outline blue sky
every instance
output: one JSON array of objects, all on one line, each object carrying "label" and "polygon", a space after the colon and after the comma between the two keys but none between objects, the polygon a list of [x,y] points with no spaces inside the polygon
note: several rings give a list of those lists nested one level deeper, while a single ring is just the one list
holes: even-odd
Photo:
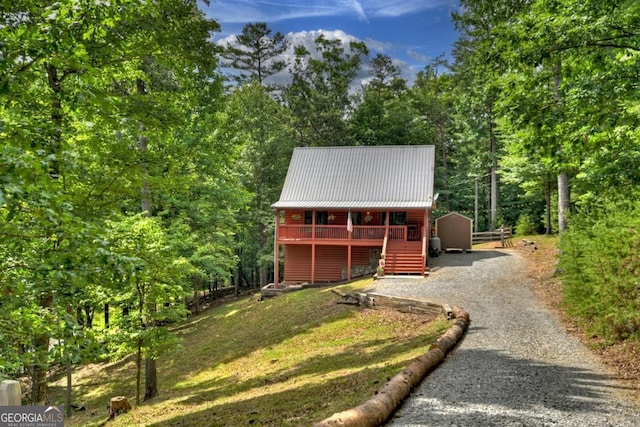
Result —
[{"label": "blue sky", "polygon": [[458,6],[458,0],[285,0],[210,0],[210,6],[203,5],[206,15],[221,24],[222,30],[215,38],[220,42],[228,41],[233,34],[238,34],[247,22],[266,22],[273,32],[279,31],[299,43],[306,39],[310,42],[322,32],[327,38],[356,39],[365,42],[371,51],[371,56],[380,53],[390,56],[403,71],[403,76],[409,80],[428,63],[440,55],[449,55],[457,36],[450,15]]}]

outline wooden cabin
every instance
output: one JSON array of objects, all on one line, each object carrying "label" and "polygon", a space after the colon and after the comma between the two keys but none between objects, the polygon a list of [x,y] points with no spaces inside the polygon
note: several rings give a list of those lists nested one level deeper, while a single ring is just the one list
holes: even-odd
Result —
[{"label": "wooden cabin", "polygon": [[280,269],[280,254],[284,251],[283,280],[285,284],[335,282],[371,273],[424,275],[427,259],[433,199],[434,165],[435,150],[433,146],[351,146],[341,147],[295,148],[280,198],[273,206],[276,211],[274,286],[279,287]]}]

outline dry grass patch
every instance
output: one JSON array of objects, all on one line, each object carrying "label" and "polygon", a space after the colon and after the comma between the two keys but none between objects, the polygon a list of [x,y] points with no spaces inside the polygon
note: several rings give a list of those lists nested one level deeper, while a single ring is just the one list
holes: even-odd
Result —
[{"label": "dry grass patch", "polygon": [[[360,404],[413,359],[427,351],[429,346],[449,326],[448,322],[384,310],[373,310],[338,304],[338,297],[327,289],[308,289],[260,302],[251,297],[213,309],[176,327],[183,341],[182,347],[158,361],[158,377],[161,395],[108,424],[115,426],[145,425],[168,426],[308,425],[334,413]],[[106,406],[111,396],[124,395],[134,400],[134,364],[124,361],[119,363],[87,366],[74,372],[74,400],[85,404],[89,410],[73,415],[67,425],[97,425],[106,419]],[[340,287],[346,292],[361,290],[372,284],[368,279]],[[52,396],[59,402],[63,401],[63,380],[52,386]]]}]

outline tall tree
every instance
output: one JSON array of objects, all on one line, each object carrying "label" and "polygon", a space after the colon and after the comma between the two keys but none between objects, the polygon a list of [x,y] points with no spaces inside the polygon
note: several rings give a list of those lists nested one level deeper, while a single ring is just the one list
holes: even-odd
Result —
[{"label": "tall tree", "polygon": [[360,145],[407,144],[415,143],[413,120],[415,113],[408,99],[408,90],[405,79],[400,78],[400,68],[393,63],[391,58],[385,55],[378,54],[371,60],[370,69],[372,79],[361,88],[355,97],[355,108],[349,119],[349,124],[351,131],[354,135],[355,143]]},{"label": "tall tree", "polygon": [[296,121],[295,128],[299,146],[352,145],[351,135],[348,129],[346,118],[350,112],[352,105],[350,94],[350,86],[357,75],[362,62],[362,57],[368,55],[368,50],[365,44],[360,42],[343,43],[340,39],[330,40],[321,35],[315,39],[315,48],[317,55],[313,55],[303,46],[295,46],[296,59],[292,69],[292,84],[284,90],[284,101],[291,110]]},{"label": "tall tree", "polygon": [[[140,168],[139,190],[142,215],[149,218],[154,214],[154,193],[163,192],[164,173],[157,163],[160,158],[155,156],[163,151],[164,147],[172,145],[169,141],[180,144],[180,141],[171,140],[171,133],[174,128],[183,124],[188,112],[183,109],[191,100],[185,94],[193,96],[193,92],[186,90],[192,79],[211,78],[215,64],[213,43],[209,40],[211,32],[218,29],[217,23],[204,19],[195,2],[161,4],[163,14],[151,13],[137,22],[145,40],[130,46],[132,55],[138,68],[133,90],[127,96],[129,110],[126,119],[137,128],[136,136]],[[155,397],[158,393],[156,366],[156,354],[148,352],[145,362],[145,400]],[[157,300],[150,299],[148,309],[151,314],[157,310]],[[162,147],[150,147],[154,142]],[[153,283],[145,283],[146,287],[153,287]],[[154,320],[145,316],[144,320],[150,322]],[[160,118],[158,112],[164,112]],[[144,326],[153,327],[152,323]]]},{"label": "tall tree", "polygon": [[[104,257],[106,219],[121,212],[131,212],[132,206],[139,206],[140,194],[130,189],[140,189],[139,156],[131,154],[141,121],[145,124],[150,142],[179,124],[175,119],[176,106],[191,105],[175,91],[166,91],[143,102],[130,83],[140,79],[156,89],[143,65],[145,56],[157,58],[153,65],[183,84],[198,75],[211,81],[211,70],[215,64],[213,44],[209,42],[210,32],[218,27],[214,22],[205,20],[194,2],[128,2],[97,4],[67,0],[56,2],[20,2],[5,6],[0,10],[3,66],[0,82],[4,95],[0,109],[0,118],[4,134],[1,165],[3,178],[0,184],[0,228],[5,239],[0,246],[0,278],[11,286],[1,309],[18,329],[25,332],[25,338],[13,342],[35,350],[10,361],[12,366],[24,362],[31,366],[33,379],[32,402],[43,403],[46,395],[46,374],[52,355],[48,348],[50,336],[64,336],[64,331],[55,330],[57,313],[66,313],[88,299],[81,290],[104,284],[98,278],[119,267]],[[157,180],[161,166],[150,149],[150,190],[158,189]],[[20,317],[15,310],[18,299],[33,301],[25,306]],[[46,319],[45,324],[37,324],[28,319]],[[2,353],[18,357],[19,352]]]},{"label": "tall tree", "polygon": [[[429,64],[418,74],[416,82],[411,93],[411,98],[423,125],[428,131],[428,140],[432,141],[436,148],[438,154],[438,166],[436,170],[436,184],[440,193],[439,203],[448,212],[452,209],[451,200],[454,192],[449,187],[456,184],[450,182],[451,168],[455,155],[453,143],[454,95],[454,83],[451,74],[442,71],[447,64],[440,60],[436,60],[433,64]],[[462,178],[466,180],[469,177],[464,174]]]},{"label": "tall tree", "polygon": [[523,153],[530,156],[532,161],[539,162],[550,156],[553,160],[552,167],[558,181],[558,227],[561,232],[567,228],[566,214],[571,201],[579,201],[582,196],[579,192],[569,196],[569,188],[578,189],[583,176],[590,176],[595,164],[602,164],[600,154],[610,152],[608,147],[618,138],[613,135],[627,132],[630,117],[627,113],[628,100],[635,99],[631,75],[637,75],[637,64],[622,58],[637,56],[639,38],[637,34],[638,7],[625,2],[567,2],[537,1],[512,19],[509,25],[503,25],[496,34],[503,48],[501,56],[509,65],[509,73],[504,76],[505,97],[500,107],[502,114],[510,121],[512,129],[527,130],[538,135],[534,145],[528,146]]},{"label": "tall tree", "polygon": [[[473,129],[475,134],[474,140],[485,145],[487,153],[484,157],[487,163],[482,165],[490,178],[489,219],[489,228],[494,229],[497,223],[498,203],[498,169],[499,137],[496,130],[496,105],[500,92],[498,79],[505,69],[500,57],[500,51],[495,42],[496,38],[495,33],[497,28],[509,22],[518,11],[525,7],[532,0],[511,0],[507,1],[485,0],[462,0],[461,13],[454,13],[454,22],[461,32],[461,36],[455,45],[454,52],[455,61],[453,68],[464,89],[460,107],[467,110],[465,115],[470,122],[469,129]],[[483,176],[484,172],[477,175]]]},{"label": "tall tree", "polygon": [[264,21],[256,23],[247,23],[243,28],[241,34],[235,37],[235,42],[231,41],[223,47],[222,56],[228,60],[227,66],[237,70],[241,70],[240,74],[232,77],[238,82],[245,83],[250,80],[254,80],[263,85],[266,78],[286,68],[288,64],[282,58],[289,45],[284,35],[278,32],[272,35],[272,31]]},{"label": "tall tree", "polygon": [[[92,110],[77,100],[92,95],[85,83],[96,77],[96,65],[112,59],[121,44],[114,28],[135,14],[133,3],[125,1],[116,8],[67,1],[57,2],[36,2],[26,1],[4,5],[0,12],[3,66],[0,84],[3,90],[2,120],[6,125],[2,151],[10,157],[3,156],[4,181],[2,203],[3,224],[11,237],[6,243],[7,259],[21,259],[12,274],[11,283],[21,281],[27,285],[22,290],[33,294],[38,304],[25,311],[25,318],[56,314],[56,295],[65,289],[74,273],[74,264],[69,261],[69,248],[81,229],[94,232],[91,221],[74,211],[75,197],[68,192],[74,163],[74,116],[84,110],[85,114]],[[49,339],[54,332],[49,326],[32,332],[35,358],[31,359],[32,399],[33,403],[43,403],[46,398],[46,378],[49,362]],[[37,249],[41,256],[28,255]],[[31,176],[26,176],[23,170],[32,170]],[[21,229],[35,232],[25,234]]]},{"label": "tall tree", "polygon": [[270,206],[278,199],[284,180],[295,141],[288,110],[270,97],[266,89],[256,83],[250,83],[232,93],[228,99],[225,129],[233,136],[239,155],[236,164],[236,172],[248,198],[246,208],[239,216],[242,226],[238,234],[241,275],[251,278],[256,267],[258,271],[258,280],[249,280],[262,286],[266,285],[268,273],[273,266],[274,213]]}]

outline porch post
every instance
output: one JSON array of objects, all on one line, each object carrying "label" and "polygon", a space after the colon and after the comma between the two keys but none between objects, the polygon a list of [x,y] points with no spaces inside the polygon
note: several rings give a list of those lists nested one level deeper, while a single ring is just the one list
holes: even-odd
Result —
[{"label": "porch post", "polygon": [[428,250],[430,231],[429,210],[425,208],[424,219],[424,224],[422,234],[423,243],[422,244],[423,268],[427,267],[428,254]]},{"label": "porch post", "polygon": [[280,224],[280,210],[276,210],[276,214],[274,232],[274,287],[277,289],[279,286],[279,252],[278,231]]},{"label": "porch post", "polygon": [[311,284],[315,284],[315,258],[316,246],[315,242],[316,230],[316,212],[314,209],[312,212],[312,236],[311,247],[312,251],[311,256]]},{"label": "porch post", "polygon": [[[347,269],[347,280],[351,280],[351,273],[352,253],[352,230],[348,230],[350,229],[348,228],[353,226],[351,222],[350,221],[350,217],[348,217],[347,232],[347,246],[348,250]],[[348,214],[349,216],[350,214],[350,209]]]},{"label": "porch post", "polygon": [[389,236],[390,215],[390,211],[386,211],[386,215],[385,224],[386,227],[385,232],[385,236]]},{"label": "porch post", "polygon": [[348,254],[347,273],[347,280],[351,280],[351,273],[352,253],[352,249],[351,242],[349,242],[348,245]]}]

